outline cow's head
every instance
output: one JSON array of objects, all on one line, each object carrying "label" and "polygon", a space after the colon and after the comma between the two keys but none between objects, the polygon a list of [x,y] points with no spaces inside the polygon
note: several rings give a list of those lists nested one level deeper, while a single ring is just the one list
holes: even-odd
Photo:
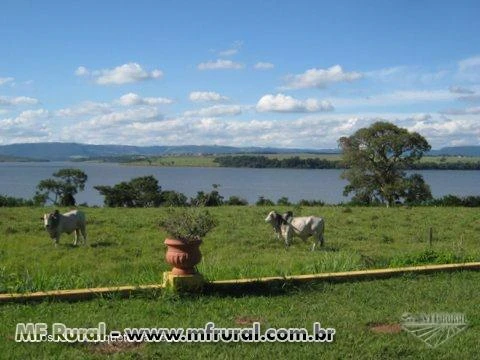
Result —
[{"label": "cow's head", "polygon": [[267,216],[265,219],[265,222],[270,223],[274,229],[274,231],[278,234],[279,234],[281,230],[281,226],[285,221],[281,215],[275,211],[271,211]]},{"label": "cow's head", "polygon": [[43,218],[44,222],[45,229],[49,232],[52,237],[54,237],[57,229],[60,218],[60,215],[58,210],[56,210],[52,213],[46,214],[45,213]]},{"label": "cow's head", "polygon": [[281,216],[275,211],[271,211],[267,216],[265,219],[265,222],[273,224],[278,221],[277,218]]}]

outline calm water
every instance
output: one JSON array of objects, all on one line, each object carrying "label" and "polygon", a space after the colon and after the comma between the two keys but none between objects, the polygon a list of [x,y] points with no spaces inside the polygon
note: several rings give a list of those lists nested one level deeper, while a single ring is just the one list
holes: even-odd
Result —
[{"label": "calm water", "polygon": [[[341,195],[346,182],[340,179],[341,170],[320,170],[217,168],[168,168],[111,164],[56,162],[46,163],[0,163],[0,194],[25,198],[33,197],[36,186],[40,180],[52,177],[52,174],[62,168],[72,167],[81,169],[89,176],[85,190],[76,196],[77,202],[92,205],[103,205],[103,197],[92,187],[96,185],[111,185],[140,176],[151,175],[155,176],[164,190],[174,190],[183,193],[189,197],[194,197],[198,191],[210,191],[213,184],[220,184],[219,193],[227,199],[231,194],[244,198],[250,203],[255,203],[261,195],[274,201],[285,195],[291,201],[297,201],[301,199],[320,200],[330,203],[338,203],[347,199]],[[419,172],[430,186],[434,197],[440,197],[447,194],[453,194],[459,196],[480,195],[480,171],[457,171],[428,170]]]}]

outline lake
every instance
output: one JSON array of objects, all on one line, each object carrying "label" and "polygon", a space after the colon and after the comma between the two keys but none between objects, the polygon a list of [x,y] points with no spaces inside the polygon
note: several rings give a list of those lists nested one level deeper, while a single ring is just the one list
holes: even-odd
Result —
[{"label": "lake", "polygon": [[[152,175],[156,177],[163,190],[173,190],[183,193],[188,197],[195,197],[198,191],[212,191],[212,184],[220,184],[219,193],[227,199],[233,195],[243,198],[253,205],[261,195],[274,201],[285,195],[292,203],[302,199],[319,200],[333,204],[348,200],[342,194],[346,181],[340,179],[341,170],[258,169],[240,168],[205,168],[130,166],[113,163],[44,162],[36,163],[0,163],[0,194],[16,197],[29,198],[33,197],[36,187],[40,180],[52,177],[52,174],[62,168],[79,168],[89,176],[85,190],[76,196],[77,203],[86,203],[90,205],[103,205],[103,197],[92,187],[98,185],[111,185],[140,176]],[[434,197],[439,197],[449,194],[460,196],[480,195],[480,171],[418,170],[430,186]]]}]

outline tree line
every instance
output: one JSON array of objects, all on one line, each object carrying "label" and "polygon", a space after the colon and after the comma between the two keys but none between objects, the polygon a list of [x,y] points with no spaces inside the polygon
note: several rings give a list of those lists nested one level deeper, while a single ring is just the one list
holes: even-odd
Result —
[{"label": "tree line", "polygon": [[[345,169],[349,166],[342,160],[333,160],[317,158],[301,158],[297,156],[282,159],[272,158],[262,155],[229,155],[216,157],[213,161],[221,167],[246,168],[279,168],[302,169]],[[405,168],[408,170],[480,170],[480,161],[463,161],[459,160],[454,162],[442,161],[437,162],[431,161],[426,161],[410,164]]]},{"label": "tree line", "polygon": [[223,167],[236,167],[259,168],[282,168],[305,169],[340,169],[345,167],[340,160],[332,160],[316,158],[301,158],[297,156],[281,159],[275,158],[271,158],[261,155],[247,155],[235,156],[230,155],[217,157],[213,161]]}]

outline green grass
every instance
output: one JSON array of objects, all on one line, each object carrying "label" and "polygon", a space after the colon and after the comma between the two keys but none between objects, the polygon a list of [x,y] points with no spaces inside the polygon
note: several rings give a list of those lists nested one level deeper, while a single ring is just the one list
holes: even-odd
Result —
[{"label": "green grass", "polygon": [[[215,359],[246,359],[255,358],[306,359],[311,358],[334,359],[473,359],[478,357],[478,340],[480,336],[480,316],[476,299],[480,272],[458,272],[424,276],[409,276],[390,279],[337,284],[319,283],[301,287],[285,287],[271,292],[233,296],[218,294],[176,297],[159,295],[127,299],[103,298],[90,301],[73,303],[43,302],[35,305],[13,304],[0,306],[0,352],[3,359],[101,359],[107,356],[117,359]],[[333,327],[337,331],[333,343],[169,343],[152,343],[136,344],[129,347],[110,347],[104,344],[26,343],[14,342],[16,323],[21,322],[45,322],[50,326],[57,321],[69,327],[96,327],[99,322],[106,322],[107,331],[120,330],[129,327],[204,327],[210,320],[218,327],[248,327],[253,320],[260,322],[262,331],[268,328],[305,328],[311,331],[313,322],[320,322],[323,327]],[[376,333],[371,330],[373,324],[399,324],[402,316],[406,312],[415,314],[440,312],[464,314],[469,324],[469,328],[435,349],[429,348],[421,341],[405,331],[397,333]]]},{"label": "green grass", "polygon": [[[180,296],[164,293],[138,295],[129,299],[103,297],[90,301],[72,303],[47,301],[36,304],[0,304],[0,358],[11,359],[65,358],[100,359],[109,356],[116,359],[263,358],[271,357],[299,359],[317,357],[329,359],[427,359],[476,358],[480,332],[480,316],[476,299],[480,273],[471,271],[428,275],[411,275],[384,280],[337,283],[321,282],[307,285],[279,284],[259,292],[227,293],[221,292],[190,296]],[[293,209],[297,215],[313,214],[323,216],[326,222],[326,247],[320,251],[310,252],[310,244],[296,240],[288,250],[274,237],[271,227],[263,221],[271,207],[225,207],[209,209],[220,223],[204,240],[202,247],[203,259],[198,268],[209,280],[299,274],[480,259],[480,220],[477,209],[459,208],[348,208],[331,206]],[[71,247],[72,235],[62,235],[59,246],[55,249],[41,223],[42,208],[0,208],[0,291],[27,291],[95,286],[158,283],[167,266],[164,262],[164,233],[158,226],[159,220],[166,215],[166,209],[119,209],[85,208],[89,243],[87,247]],[[108,331],[132,327],[201,327],[211,320],[219,327],[246,327],[249,322],[260,321],[263,330],[269,327],[304,327],[310,330],[314,321],[337,330],[333,344],[297,343],[138,344],[127,347],[109,347],[104,344],[15,343],[15,327],[18,322],[61,322],[70,327],[94,327],[100,322],[106,322]],[[379,334],[370,330],[372,324],[398,324],[404,312],[417,313],[449,312],[465,314],[470,325],[467,330],[435,349],[431,349],[408,333]],[[434,229],[432,246],[428,241],[429,227]],[[278,212],[287,210],[277,206]]]},{"label": "green grass", "polygon": [[[275,238],[271,226],[263,221],[270,208],[249,206],[211,208],[210,210],[219,223],[206,237],[202,246],[203,259],[197,268],[210,280],[268,276],[278,276],[408,265],[476,260],[480,259],[480,222],[477,209],[461,208],[368,208],[358,207],[350,208],[331,206],[293,209],[296,215],[314,214],[325,218],[326,226],[325,232],[326,244],[320,251],[310,252],[311,243],[296,239],[288,249]],[[72,247],[73,235],[62,234],[59,247],[54,247],[40,220],[44,208],[0,208],[0,292],[18,292],[98,286],[157,283],[168,268],[164,261],[166,233],[158,227],[159,220],[167,214],[166,209],[128,209],[86,208],[88,240],[88,246]],[[429,227],[433,227],[433,243],[428,245]],[[277,207],[278,212],[288,209]]]},{"label": "green grass", "polygon": [[176,156],[156,156],[150,157],[145,160],[139,160],[126,163],[129,165],[153,166],[170,167],[218,167],[218,163],[213,162],[216,156],[210,155],[200,155],[196,156],[190,155],[180,155]]},{"label": "green grass", "polygon": [[420,162],[446,163],[448,164],[461,162],[464,163],[476,163],[480,161],[480,157],[458,156],[425,156],[421,158]]}]

